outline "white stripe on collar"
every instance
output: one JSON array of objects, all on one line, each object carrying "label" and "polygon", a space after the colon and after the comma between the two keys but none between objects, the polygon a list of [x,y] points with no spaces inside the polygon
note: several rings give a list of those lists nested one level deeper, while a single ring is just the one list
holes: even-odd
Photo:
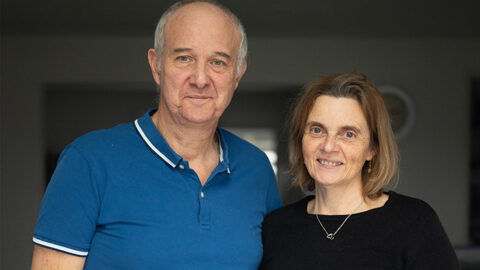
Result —
[{"label": "white stripe on collar", "polygon": [[88,254],[88,252],[79,251],[54,244],[40,240],[34,237],[32,238],[33,242],[39,245],[51,248],[73,254],[80,256],[87,256]]},{"label": "white stripe on collar", "polygon": [[219,158],[220,162],[223,162],[223,150],[221,144],[220,138],[218,139],[219,149]]},{"label": "white stripe on collar", "polygon": [[[219,137],[218,141],[219,147],[219,158],[220,162],[223,162],[224,158],[223,157],[223,150],[221,144],[220,136],[217,137]],[[227,171],[230,175],[231,172],[229,167],[227,167]]]},{"label": "white stripe on collar", "polygon": [[[176,167],[174,163],[169,159],[154,146],[145,134],[138,123],[138,119],[137,118],[134,122],[137,130],[140,134],[142,138],[152,150],[166,162],[172,167],[174,168]],[[223,162],[224,158],[223,157],[223,151],[220,138],[219,139],[219,156],[220,162]],[[226,171],[230,174],[231,172],[229,166]]]},{"label": "white stripe on collar", "polygon": [[144,133],[139,124],[138,125],[138,120],[139,119],[135,120],[135,125],[138,131],[143,139],[152,150],[166,162],[172,167],[174,168],[176,167],[174,163],[170,160],[153,145]]}]

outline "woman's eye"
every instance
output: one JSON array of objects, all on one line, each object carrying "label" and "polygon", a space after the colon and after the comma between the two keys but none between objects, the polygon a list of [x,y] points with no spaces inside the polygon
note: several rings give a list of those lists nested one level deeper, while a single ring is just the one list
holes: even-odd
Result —
[{"label": "woman's eye", "polygon": [[348,132],[345,132],[344,136],[347,138],[351,139],[355,137],[355,133],[354,133],[350,131],[346,131]]},{"label": "woman's eye", "polygon": [[311,133],[316,134],[320,134],[322,133],[322,129],[318,127],[312,127],[311,129]]}]

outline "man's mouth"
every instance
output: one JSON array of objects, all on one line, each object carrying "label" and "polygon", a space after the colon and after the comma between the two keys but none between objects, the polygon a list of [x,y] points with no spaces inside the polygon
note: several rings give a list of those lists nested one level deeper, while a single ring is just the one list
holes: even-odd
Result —
[{"label": "man's mouth", "polygon": [[207,99],[211,97],[206,96],[187,96],[187,98],[196,99]]}]

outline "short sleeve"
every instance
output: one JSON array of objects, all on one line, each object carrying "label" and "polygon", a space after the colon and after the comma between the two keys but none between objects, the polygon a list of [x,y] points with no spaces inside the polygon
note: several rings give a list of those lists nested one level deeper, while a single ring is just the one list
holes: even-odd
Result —
[{"label": "short sleeve", "polygon": [[92,172],[92,165],[84,155],[77,150],[74,146],[70,145],[64,151],[60,157],[57,166],[48,186],[41,205],[37,222],[34,231],[34,235],[33,242],[38,245],[79,256],[87,256],[91,240],[96,228],[96,222],[99,211],[100,201],[99,196]]},{"label": "short sleeve", "polygon": [[267,214],[283,205],[278,189],[277,183],[275,179],[275,174],[274,176],[273,171],[272,169],[271,177],[269,177],[268,183],[268,187],[266,199],[267,210]]}]

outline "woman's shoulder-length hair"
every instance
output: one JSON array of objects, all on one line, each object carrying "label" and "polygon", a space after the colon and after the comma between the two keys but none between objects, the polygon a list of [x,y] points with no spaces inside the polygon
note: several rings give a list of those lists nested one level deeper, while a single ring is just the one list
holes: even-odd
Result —
[{"label": "woman's shoulder-length hair", "polygon": [[391,126],[390,119],[382,95],[375,85],[367,79],[365,75],[357,73],[344,73],[325,76],[309,84],[298,95],[290,116],[290,129],[289,150],[291,167],[289,172],[295,177],[294,184],[311,191],[315,188],[315,181],[309,174],[304,164],[302,149],[302,140],[305,133],[307,119],[317,97],[324,95],[335,97],[341,97],[352,98],[358,101],[366,119],[370,134],[370,145],[376,153],[371,162],[371,171],[368,173],[369,161],[365,162],[362,171],[362,179],[363,191],[366,196],[373,198],[380,196],[385,187],[396,180],[399,156],[398,149]]}]

